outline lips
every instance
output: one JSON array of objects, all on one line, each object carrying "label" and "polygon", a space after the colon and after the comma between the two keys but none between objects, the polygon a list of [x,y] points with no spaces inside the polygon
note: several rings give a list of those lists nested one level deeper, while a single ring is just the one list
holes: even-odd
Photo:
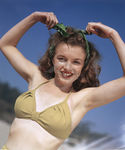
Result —
[{"label": "lips", "polygon": [[74,74],[70,72],[65,72],[61,71],[62,76],[65,78],[69,78]]}]

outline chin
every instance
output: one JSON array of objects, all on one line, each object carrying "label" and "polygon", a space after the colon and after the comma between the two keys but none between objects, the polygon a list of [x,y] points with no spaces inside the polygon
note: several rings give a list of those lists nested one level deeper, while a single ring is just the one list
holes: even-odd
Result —
[{"label": "chin", "polygon": [[65,77],[59,76],[58,79],[58,81],[62,83],[63,84],[71,84],[77,79],[75,79],[72,77]]}]

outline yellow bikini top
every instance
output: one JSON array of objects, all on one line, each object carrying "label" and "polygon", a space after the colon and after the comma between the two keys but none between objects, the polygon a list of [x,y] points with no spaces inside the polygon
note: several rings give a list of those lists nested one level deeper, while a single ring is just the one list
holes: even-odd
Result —
[{"label": "yellow bikini top", "polygon": [[70,96],[71,92],[68,94],[64,100],[65,101],[60,102],[59,104],[53,105],[41,112],[36,112],[36,108],[35,93],[36,89],[37,89],[42,85],[48,82],[48,81],[39,85],[39,86],[32,90],[25,92],[19,96],[16,100],[15,107],[14,105],[15,114],[17,118],[21,118],[30,119],[35,121],[42,127],[47,131],[54,136],[58,138],[64,139],[68,137],[70,135],[71,131],[71,116],[69,108],[67,101],[69,96]]}]

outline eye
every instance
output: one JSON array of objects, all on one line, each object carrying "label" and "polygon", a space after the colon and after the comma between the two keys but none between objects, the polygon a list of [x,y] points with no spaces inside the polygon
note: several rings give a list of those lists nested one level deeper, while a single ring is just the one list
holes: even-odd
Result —
[{"label": "eye", "polygon": [[81,64],[79,61],[75,61],[72,63],[77,64],[79,64],[77,65]]},{"label": "eye", "polygon": [[66,59],[62,57],[58,57],[58,60],[61,61],[66,61]]}]

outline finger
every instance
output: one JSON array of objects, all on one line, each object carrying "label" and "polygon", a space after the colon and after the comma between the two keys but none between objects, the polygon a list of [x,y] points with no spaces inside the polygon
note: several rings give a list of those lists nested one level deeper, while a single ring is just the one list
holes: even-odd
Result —
[{"label": "finger", "polygon": [[89,34],[97,34],[97,33],[94,27],[93,27],[89,25],[87,25],[86,30],[88,33]]},{"label": "finger", "polygon": [[46,18],[47,18],[46,21],[46,25],[49,25],[51,20],[51,18],[50,13],[47,13]]},{"label": "finger", "polygon": [[50,29],[51,28],[56,24],[55,16],[52,12],[51,17],[51,21],[49,25]]},{"label": "finger", "polygon": [[48,26],[49,28],[50,29],[58,23],[58,21],[56,17],[53,13],[49,14],[51,15],[50,18],[51,16],[51,21]]},{"label": "finger", "polygon": [[50,28],[53,28],[58,22],[57,18],[54,14],[53,17],[53,21],[51,25],[50,24]]},{"label": "finger", "polygon": [[87,25],[86,30],[88,33],[89,34],[93,33],[92,32],[91,29],[89,25]]},{"label": "finger", "polygon": [[50,21],[49,13],[48,15],[47,13],[46,20],[45,24],[48,25]]}]

